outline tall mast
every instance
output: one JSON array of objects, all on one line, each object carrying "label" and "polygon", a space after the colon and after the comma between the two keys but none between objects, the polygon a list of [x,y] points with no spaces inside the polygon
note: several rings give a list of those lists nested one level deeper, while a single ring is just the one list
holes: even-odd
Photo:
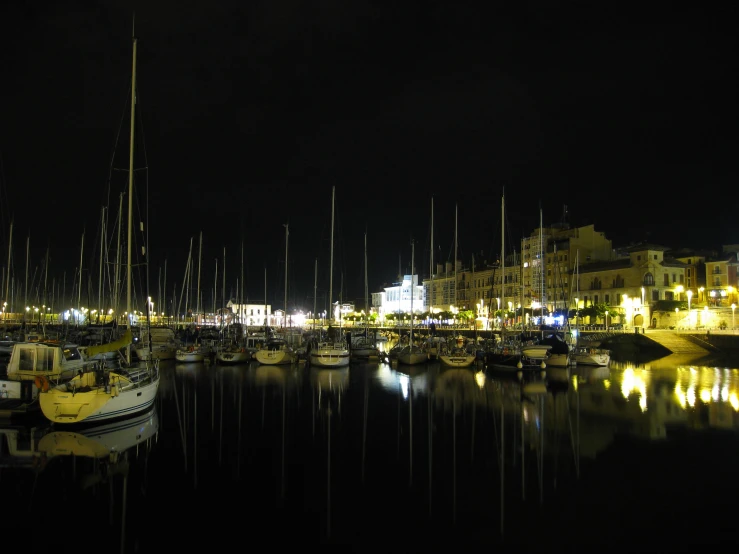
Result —
[{"label": "tall mast", "polygon": [[13,228],[13,224],[11,221],[10,227],[8,249],[8,254],[7,273],[5,285],[5,291],[3,305],[4,319],[5,327],[7,327],[7,313],[6,313],[9,308],[10,304],[8,304],[9,296],[9,288],[11,276],[11,262],[12,244]]},{"label": "tall mast", "polygon": [[244,280],[244,260],[243,239],[241,245],[241,286],[239,294],[239,323],[243,323],[243,302],[244,294],[243,296]]},{"label": "tall mast", "polygon": [[200,284],[201,273],[202,251],[202,232],[201,230],[199,240],[199,256],[198,269],[197,288],[196,311],[196,321],[199,316],[201,307],[200,304],[200,290],[201,282]]},{"label": "tall mast", "polygon": [[430,246],[431,244],[430,253],[430,266],[429,309],[429,315],[433,320],[433,295],[434,291],[433,282],[434,245],[433,234],[434,224],[433,220],[434,216],[434,209],[433,195],[431,201],[431,235]]},{"label": "tall mast", "polygon": [[266,333],[268,323],[267,314],[267,269],[265,265],[264,276],[264,314],[265,318],[264,321],[265,331]]},{"label": "tall mast", "polygon": [[215,262],[215,271],[214,284],[213,299],[213,303],[214,323],[217,316],[217,293],[218,271],[218,261],[216,257]]},{"label": "tall mast", "polygon": [[[76,319],[79,326],[79,316],[81,305],[81,298],[82,276],[83,250],[84,248],[84,232],[83,230],[81,241],[80,260],[79,271],[78,292],[77,307],[77,311],[78,315]],[[26,289],[27,287],[27,276],[26,278]],[[30,241],[30,235],[29,238]]]},{"label": "tall mast", "polygon": [[46,315],[47,297],[48,272],[49,258],[49,250],[47,246],[45,265],[44,286],[43,305],[42,303],[43,315],[43,326],[42,324],[43,331],[44,336],[45,334]]},{"label": "tall mast", "polygon": [[[135,118],[136,90],[136,66],[137,40],[134,35],[133,40],[132,67],[131,102],[129,150],[128,185],[128,218],[127,241],[127,327],[130,331],[131,323],[131,317],[132,307],[131,303],[132,287],[132,246],[133,212],[133,192],[134,170],[134,148]],[[130,364],[131,358],[131,347],[129,343],[126,350],[126,362]]]},{"label": "tall mast", "polygon": [[99,268],[98,291],[98,304],[97,309],[102,311],[103,307],[102,297],[103,283],[103,268],[104,244],[106,241],[105,216],[106,210],[104,206],[101,211],[101,231],[100,254]]},{"label": "tall mast", "polygon": [[545,288],[544,285],[544,259],[543,236],[543,213],[540,207],[540,228],[539,239],[540,243],[539,262],[539,270],[540,292],[539,290],[541,305],[540,309],[541,311],[540,324],[544,324],[544,306],[545,302],[544,293]]},{"label": "tall mast", "polygon": [[117,233],[116,256],[116,260],[114,268],[114,279],[113,308],[116,319],[118,318],[121,304],[120,300],[121,258],[121,232],[123,208],[123,193],[121,193],[119,197],[119,205],[118,216]]},{"label": "tall mast", "polygon": [[454,253],[454,281],[455,285],[454,290],[454,305],[458,310],[457,301],[457,285],[458,287],[457,278],[457,258],[458,260],[457,249],[458,244],[457,237],[457,218],[458,208],[455,204],[455,231],[454,238],[455,236]]},{"label": "tall mast", "polygon": [[[167,309],[166,297],[167,277],[167,260],[165,257],[164,264],[163,278],[162,291],[162,299],[161,303],[162,309],[162,315],[166,314],[165,310]],[[171,318],[171,309],[170,314],[169,318]]]},{"label": "tall mast", "polygon": [[318,265],[318,258],[316,258],[314,264],[314,287],[313,316],[313,329],[315,329],[316,310],[317,304],[316,305],[317,299],[317,287]]},{"label": "tall mast", "polygon": [[[501,206],[501,305],[503,308],[503,313],[506,314],[505,305],[505,212],[504,208],[505,204],[504,197],[504,193],[503,191]],[[505,318],[503,316],[501,326],[505,327]]]},{"label": "tall mast", "polygon": [[410,290],[411,294],[410,299],[410,323],[409,344],[412,349],[413,346],[413,317],[414,319],[413,310],[413,299],[415,290],[414,281],[414,249],[415,245],[413,240],[411,240],[412,251],[411,260],[411,269]]},{"label": "tall mast", "polygon": [[366,317],[370,316],[369,315],[368,296],[368,281],[367,258],[367,233],[365,230],[364,243],[364,266],[365,272],[364,270],[365,276],[364,274],[365,280],[364,288],[365,304],[365,309]]},{"label": "tall mast", "polygon": [[283,327],[287,327],[287,305],[288,283],[288,248],[289,228],[289,224],[284,224],[285,230],[285,267],[284,290],[284,306]]},{"label": "tall mast", "polygon": [[334,320],[333,319],[332,287],[333,279],[333,255],[334,233],[334,214],[335,192],[335,185],[332,189],[331,220],[330,249],[330,261],[329,284],[329,299],[330,321]]}]

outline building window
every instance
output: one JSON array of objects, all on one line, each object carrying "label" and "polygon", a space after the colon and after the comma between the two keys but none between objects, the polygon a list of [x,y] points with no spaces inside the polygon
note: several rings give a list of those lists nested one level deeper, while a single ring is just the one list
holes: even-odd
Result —
[{"label": "building window", "polygon": [[655,282],[653,274],[649,273],[644,274],[643,283],[646,286],[654,286]]}]

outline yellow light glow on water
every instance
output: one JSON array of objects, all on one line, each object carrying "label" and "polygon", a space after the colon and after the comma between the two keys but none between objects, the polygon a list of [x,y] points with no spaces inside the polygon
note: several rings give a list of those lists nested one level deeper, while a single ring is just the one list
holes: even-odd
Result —
[{"label": "yellow light glow on water", "polygon": [[404,399],[408,399],[409,389],[409,377],[406,375],[400,373],[398,380],[402,395]]},{"label": "yellow light glow on water", "polygon": [[485,375],[483,371],[478,371],[475,375],[475,380],[480,390],[483,390],[485,386],[485,382],[486,380]]},{"label": "yellow light glow on water", "polygon": [[709,403],[711,399],[711,391],[707,389],[703,388],[700,391],[699,396],[702,402],[707,403]]},{"label": "yellow light glow on water", "polygon": [[693,407],[695,406],[696,396],[695,386],[691,385],[687,392],[687,401],[689,406]]},{"label": "yellow light glow on water", "polygon": [[720,397],[720,391],[718,383],[715,383],[711,391],[711,398],[714,402],[718,402]]},{"label": "yellow light glow on water", "polygon": [[635,378],[634,377],[633,369],[626,369],[623,374],[621,386],[621,391],[623,396],[627,399],[634,385]]},{"label": "yellow light glow on water", "polygon": [[632,393],[636,392],[639,396],[639,405],[642,411],[646,411],[647,407],[647,390],[642,371],[637,375],[632,368],[629,368],[624,371],[622,380],[621,391],[623,395],[627,400]]},{"label": "yellow light glow on water", "polygon": [[679,405],[685,410],[687,404],[686,393],[682,389],[681,385],[678,383],[676,383],[675,394],[677,398]]},{"label": "yellow light glow on water", "polygon": [[604,383],[604,387],[606,390],[610,390],[612,384],[610,379],[606,379],[602,382]]},{"label": "yellow light glow on water", "polygon": [[721,399],[724,403],[728,401],[730,397],[730,393],[729,389],[727,385],[724,385],[721,390]]},{"label": "yellow light glow on water", "polygon": [[731,393],[731,394],[728,401],[735,411],[739,411],[739,398],[736,393]]}]

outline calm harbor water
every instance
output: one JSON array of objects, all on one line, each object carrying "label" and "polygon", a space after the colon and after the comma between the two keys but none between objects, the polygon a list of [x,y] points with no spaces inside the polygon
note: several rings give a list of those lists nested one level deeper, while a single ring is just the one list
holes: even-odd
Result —
[{"label": "calm harbor water", "polygon": [[[476,369],[446,369],[438,363],[393,367],[385,363],[358,363],[344,369],[251,365],[235,366],[165,362],[157,405],[151,413],[101,428],[69,430],[44,424],[3,429],[18,445],[12,454],[4,444],[1,473],[4,529],[14,545],[32,551],[80,551],[103,543],[107,552],[160,552],[192,547],[227,548],[310,546],[354,552],[432,552],[478,547],[507,551],[546,547],[576,551],[683,551],[738,544],[733,507],[737,492],[739,373],[735,368],[693,367],[664,360],[651,366],[612,362],[612,367],[547,371],[546,388],[522,385],[515,376]],[[126,452],[112,457],[107,454],[112,443]]]}]

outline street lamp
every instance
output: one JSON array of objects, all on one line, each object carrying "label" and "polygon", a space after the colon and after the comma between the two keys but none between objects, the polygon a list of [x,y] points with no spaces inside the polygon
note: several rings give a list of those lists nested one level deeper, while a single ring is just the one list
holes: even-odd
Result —
[{"label": "street lamp", "polygon": [[692,290],[689,289],[686,294],[687,294],[688,302],[688,311],[690,315],[690,313],[691,301],[693,293]]},{"label": "street lamp", "polygon": [[643,287],[641,287],[641,292],[642,306],[644,305],[645,301],[645,288]]},{"label": "street lamp", "polygon": [[706,329],[708,329],[708,305],[704,306],[704,313],[703,324]]},{"label": "street lamp", "polygon": [[678,318],[679,308],[677,307],[675,308],[676,318],[675,323],[675,327],[677,327],[678,322]]},{"label": "street lamp", "polygon": [[736,304],[734,303],[731,304],[732,314],[732,333],[734,333],[735,327],[735,312]]},{"label": "street lamp", "polygon": [[609,325],[608,318],[609,312],[607,309],[605,312],[606,333],[607,331],[608,333]]}]

